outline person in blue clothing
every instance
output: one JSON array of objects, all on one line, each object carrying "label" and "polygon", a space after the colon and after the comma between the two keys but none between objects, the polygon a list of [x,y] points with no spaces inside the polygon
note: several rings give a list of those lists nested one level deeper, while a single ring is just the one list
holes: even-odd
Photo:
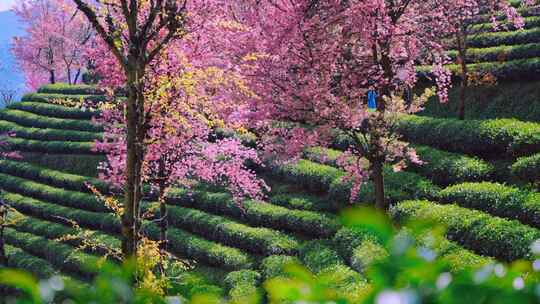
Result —
[{"label": "person in blue clothing", "polygon": [[367,94],[368,106],[368,110],[376,110],[377,108],[377,99],[378,95],[375,89],[371,86]]}]

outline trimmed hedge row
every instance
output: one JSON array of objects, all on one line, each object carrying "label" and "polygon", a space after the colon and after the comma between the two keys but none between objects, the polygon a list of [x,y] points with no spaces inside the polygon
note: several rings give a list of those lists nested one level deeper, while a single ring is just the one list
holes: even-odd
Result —
[{"label": "trimmed hedge row", "polygon": [[272,185],[272,190],[268,200],[271,204],[281,206],[290,209],[305,210],[309,211],[322,212],[336,212],[337,210],[333,205],[326,200],[320,197],[306,193],[298,192],[293,192],[289,193],[278,191],[274,191],[276,185]]},{"label": "trimmed hedge row", "polygon": [[484,183],[465,183],[451,186],[441,191],[440,196],[440,201],[444,203],[456,203],[460,206],[479,210],[501,217],[518,220],[525,224],[540,228],[540,193],[530,192],[496,183],[482,182]]},{"label": "trimmed hedge row", "polygon": [[103,204],[96,199],[93,195],[79,192],[56,188],[43,184],[17,177],[0,173],[0,184],[1,188],[7,191],[15,192],[27,196],[34,198],[53,202],[65,206],[89,211],[104,212],[110,212],[110,210]]},{"label": "trimmed hedge row", "polygon": [[[254,259],[249,255],[238,249],[222,245],[222,244],[213,242],[174,227],[168,227],[168,246],[171,251],[184,257],[191,258],[209,265],[231,270],[235,270],[248,268],[252,268],[254,264]],[[146,233],[151,237],[155,239],[159,239],[160,228],[156,225],[146,223],[143,228]]]},{"label": "trimmed hedge row", "polygon": [[65,119],[43,116],[19,110],[11,109],[6,109],[1,111],[0,112],[0,119],[10,121],[26,127],[49,128],[53,129],[82,131],[93,132],[102,132],[104,127],[99,126],[88,120]]},{"label": "trimmed hedge row", "polygon": [[511,45],[524,44],[536,42],[540,42],[540,29],[536,28],[523,30],[507,32],[497,32],[485,33],[474,36],[468,39],[468,43],[469,47],[476,48],[490,47],[500,45]]},{"label": "trimmed hedge row", "polygon": [[[493,31],[493,22],[489,22],[485,23],[478,23],[471,26],[470,30],[472,33],[476,33]],[[523,28],[528,29],[540,27],[540,17],[536,16],[528,16],[523,18],[524,20],[524,24]],[[505,26],[509,27],[510,31],[515,31],[513,24],[512,24],[508,22],[502,22],[501,26]]]},{"label": "trimmed hedge row", "polygon": [[59,141],[82,142],[92,142],[102,138],[102,135],[99,133],[80,131],[65,130],[42,128],[24,127],[8,121],[4,121],[0,120],[0,133],[9,133],[14,132],[17,137],[26,139],[46,141]]},{"label": "trimmed hedge row", "polygon": [[438,185],[447,185],[469,181],[480,181],[492,178],[495,168],[489,163],[476,157],[473,157],[461,154],[448,152],[432,148],[428,146],[418,146],[413,146],[420,158],[424,163],[420,165],[414,164],[410,164],[410,168],[414,171],[428,178]]},{"label": "trimmed hedge row", "polygon": [[468,209],[454,205],[439,205],[435,203],[427,201],[406,201],[394,206],[391,210],[391,214],[395,220],[404,221],[410,218],[414,218],[422,220],[430,220],[439,222],[448,227],[447,236],[448,238],[480,254],[494,257],[506,261],[531,258],[530,245],[536,240],[540,238],[540,231],[534,228],[524,225],[517,221],[504,219],[489,215],[480,211]]},{"label": "trimmed hedge row", "polygon": [[[16,230],[20,232],[30,233],[34,235],[42,236],[48,239],[56,241],[60,238],[70,235],[74,236],[77,235],[77,230],[72,227],[57,223],[38,219],[27,216],[23,216],[16,224]],[[91,230],[86,230],[87,236],[92,238],[92,240],[105,245],[111,248],[120,248],[121,243],[119,239],[115,237],[99,231]],[[72,239],[61,242],[77,247],[82,244],[80,239]],[[97,249],[96,254],[104,254],[105,252],[98,250]],[[56,220],[67,221],[61,218]],[[69,225],[71,224],[67,223],[65,224]]]},{"label": "trimmed hedge row", "polygon": [[533,183],[540,183],[540,152],[531,156],[519,158],[511,167],[512,174],[522,181]]},{"label": "trimmed hedge row", "polygon": [[401,118],[398,124],[398,130],[409,142],[437,147],[444,150],[482,156],[496,156],[500,158],[501,154],[509,157],[527,155],[540,151],[540,124],[512,119],[474,120],[463,121],[455,119],[448,119],[409,115]]},{"label": "trimmed hedge row", "polygon": [[[435,184],[442,185],[446,185],[468,181],[480,181],[490,179],[494,171],[494,167],[490,164],[478,158],[455,153],[451,153],[426,146],[417,145],[413,146],[420,158],[424,163],[420,165],[414,164],[409,164],[409,167],[415,172],[432,180]],[[311,149],[306,152],[306,157],[314,161],[323,162],[335,165],[335,161],[343,152],[331,149],[316,148],[318,149]],[[345,145],[345,142],[341,142],[340,145]]]},{"label": "trimmed hedge row", "polygon": [[86,278],[90,278],[97,274],[95,266],[100,258],[77,250],[71,246],[47,239],[43,237],[24,232],[20,232],[8,227],[5,231],[5,241],[9,244],[22,249],[31,254],[44,259],[48,261],[57,268],[68,273]]},{"label": "trimmed hedge row", "polygon": [[177,189],[169,192],[169,202],[188,207],[199,209],[215,214],[228,216],[240,220],[249,224],[277,229],[281,229],[317,237],[330,237],[336,232],[339,226],[337,219],[333,216],[302,210],[293,210],[263,202],[246,200],[239,204],[233,200],[229,193],[215,193],[203,191],[184,191]]},{"label": "trimmed hedge row", "polygon": [[104,231],[108,233],[117,234],[121,233],[120,225],[121,225],[119,218],[110,213],[101,213],[72,208],[27,197],[18,194],[2,191],[0,197],[9,203],[14,208],[24,214],[50,221],[58,221],[62,219],[69,219],[74,221],[86,228]]},{"label": "trimmed hedge row", "polygon": [[91,119],[99,114],[98,112],[87,111],[83,111],[80,109],[58,105],[45,103],[33,102],[19,102],[11,105],[6,108],[12,109],[19,110],[32,113],[38,115],[66,119],[85,119],[87,120]]},{"label": "trimmed hedge row", "polygon": [[10,137],[8,138],[4,138],[3,141],[9,144],[11,149],[16,151],[29,152],[54,153],[67,154],[90,154],[95,155],[100,153],[93,151],[94,146],[94,142],[80,142],[58,141],[46,141],[26,139],[14,137]]},{"label": "trimmed hedge row", "polygon": [[21,99],[22,102],[35,102],[50,103],[51,100],[63,100],[78,101],[83,100],[95,102],[107,101],[107,96],[103,95],[92,95],[82,94],[78,95],[72,94],[48,93],[31,93],[29,94],[25,94]]},{"label": "trimmed hedge row", "polygon": [[30,254],[19,248],[7,245],[5,247],[8,262],[6,266],[13,268],[22,269],[31,273],[42,279],[47,279],[57,274],[58,273],[51,264],[47,261],[43,259],[34,256]]},{"label": "trimmed hedge row", "polygon": [[305,265],[313,272],[317,275],[320,280],[330,285],[328,287],[335,289],[344,296],[351,300],[351,302],[356,302],[361,295],[363,290],[367,287],[367,282],[360,274],[344,264],[343,260],[333,248],[331,242],[322,240],[312,241],[303,246],[300,256]]},{"label": "trimmed hedge row", "polygon": [[[528,44],[512,45],[501,45],[485,48],[472,48],[467,50],[467,54],[466,63],[493,62],[514,60],[537,57],[540,57],[540,43],[526,43]],[[458,55],[457,51],[450,51],[446,53],[455,61]],[[540,23],[540,17],[539,20],[539,25]]]},{"label": "trimmed hedge row", "polygon": [[54,84],[48,84],[44,85],[37,90],[37,93],[54,94],[64,94],[87,95],[94,95],[103,94],[103,90],[99,89],[96,85],[90,85],[82,84],[72,85],[65,83],[56,83]]},{"label": "trimmed hedge row", "polygon": [[[328,195],[328,200],[337,205],[337,208],[341,207],[349,201],[351,184],[343,181],[344,172],[336,168],[326,165],[317,163],[307,160],[300,160],[298,163],[281,166],[272,166],[272,173],[283,180],[305,188],[308,190],[321,193],[321,190]],[[384,172],[385,176],[385,187],[387,198],[392,202],[397,202],[403,200],[414,198],[436,198],[440,189],[428,180],[410,172],[394,172],[389,168],[385,168]],[[356,202],[369,202],[375,200],[373,186],[371,182],[367,182],[361,189]]]},{"label": "trimmed hedge row", "polygon": [[[65,207],[3,191],[0,197],[9,202],[11,206],[23,213],[48,220],[53,221],[57,221],[61,218],[67,218],[75,221],[85,228],[98,229],[115,234],[120,233],[120,219],[109,213],[99,213]],[[170,249],[175,253],[199,260],[209,264],[230,269],[234,269],[247,268],[251,267],[253,262],[250,256],[237,249],[224,246],[220,244],[209,241],[176,228],[170,226],[168,235]],[[146,223],[145,228],[150,235],[155,239],[159,239],[159,227],[154,224]]]},{"label": "trimmed hedge row", "polygon": [[[468,67],[471,72],[476,72],[482,74],[490,74],[496,77],[500,82],[501,80],[508,81],[519,81],[524,79],[529,80],[536,80],[540,79],[539,73],[540,71],[540,58],[536,57],[532,58],[520,59],[501,62],[488,62],[469,64]],[[455,64],[445,66],[453,73],[455,78],[459,78],[460,72],[460,67]]]},{"label": "trimmed hedge row", "polygon": [[99,163],[105,161],[105,156],[100,154],[54,154],[35,152],[22,152],[23,159],[26,163],[41,167],[55,170],[59,170],[65,173],[80,175],[88,177],[98,177],[98,167]]},{"label": "trimmed hedge row", "polygon": [[299,264],[300,260],[295,256],[281,255],[272,255],[262,260],[260,266],[261,272],[265,281],[271,279],[279,277],[288,277],[288,274],[286,272],[286,266],[292,264]]},{"label": "trimmed hedge row", "polygon": [[67,173],[23,162],[10,160],[0,160],[0,173],[3,173],[31,180],[48,185],[75,191],[84,192],[91,192],[85,184],[86,182],[92,185],[102,192],[106,193],[109,189],[108,185],[103,181],[99,179],[85,176]]},{"label": "trimmed hedge row", "polygon": [[263,278],[259,272],[252,270],[240,270],[231,272],[225,277],[224,282],[229,291],[228,293],[231,303],[243,304],[244,303],[259,303],[263,297],[263,291],[260,287]]},{"label": "trimmed hedge row", "polygon": [[194,296],[203,294],[208,295],[210,294],[220,298],[224,297],[225,292],[221,286],[226,275],[220,276],[223,277],[216,281],[211,279],[217,274],[224,272],[222,269],[211,267],[205,267],[202,270],[199,264],[194,270],[183,271],[178,274],[173,274],[175,277],[175,281],[170,289],[172,294],[179,294],[188,299],[192,299]]},{"label": "trimmed hedge row", "polygon": [[292,237],[278,231],[259,227],[251,227],[231,220],[225,217],[213,215],[193,209],[172,206],[168,206],[168,213],[169,215],[168,220],[170,225],[204,236],[204,237],[227,245],[237,247],[251,252],[265,255],[278,254],[292,254],[296,253],[300,244],[298,240]]}]

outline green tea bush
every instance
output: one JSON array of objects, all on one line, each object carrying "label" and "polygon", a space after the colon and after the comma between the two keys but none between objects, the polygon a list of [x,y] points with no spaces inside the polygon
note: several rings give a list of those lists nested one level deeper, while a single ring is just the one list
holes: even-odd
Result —
[{"label": "green tea bush", "polygon": [[101,102],[107,100],[107,96],[103,95],[91,95],[83,94],[77,95],[69,94],[47,93],[30,93],[24,95],[21,99],[22,102],[36,102],[49,103],[53,100],[61,100],[80,101],[82,100],[94,102]]},{"label": "green tea bush", "polygon": [[272,255],[267,257],[262,260],[260,265],[261,273],[266,281],[273,278],[282,277],[287,277],[288,275],[285,268],[289,265],[296,264],[300,263],[300,261],[297,257],[293,256],[283,255]]},{"label": "green tea bush", "polygon": [[410,142],[437,147],[444,150],[482,156],[496,156],[500,159],[501,155],[509,157],[527,155],[540,151],[540,124],[512,119],[472,120],[465,121],[454,119],[447,119],[415,116],[411,115],[402,117],[398,124],[398,131]]},{"label": "green tea bush", "polygon": [[473,36],[468,39],[468,46],[472,48],[482,48],[495,46],[500,45],[514,45],[531,43],[536,42],[540,42],[540,29],[536,28],[521,30],[520,31],[500,32],[495,32],[485,33]]},{"label": "green tea bush", "polygon": [[94,150],[94,142],[80,142],[58,141],[45,141],[26,139],[14,137],[10,137],[8,138],[3,138],[4,142],[8,143],[13,150],[23,152],[40,152],[45,153],[76,154],[98,154]]},{"label": "green tea bush", "polygon": [[10,160],[4,159],[6,160],[0,160],[0,172],[22,178],[29,179],[34,181],[52,186],[80,192],[88,192],[90,191],[86,184],[87,183],[95,187],[102,192],[106,193],[109,189],[108,185],[103,181],[99,179],[90,177],[67,173],[60,171],[50,169],[24,162]]},{"label": "green tea bush", "polygon": [[[478,158],[460,154],[448,152],[432,148],[428,146],[417,145],[413,146],[423,163],[419,165],[411,163],[408,168],[417,173],[428,178],[438,185],[446,185],[468,181],[480,181],[490,179],[494,169],[491,164]],[[318,149],[312,149],[306,153],[307,158],[316,161],[324,160],[328,164],[334,165],[336,159],[340,156],[342,152],[337,150],[317,148]],[[347,145],[343,141],[339,145]]]},{"label": "green tea bush", "polygon": [[19,138],[46,141],[60,141],[83,142],[92,142],[102,138],[102,134],[91,132],[66,130],[42,128],[23,127],[11,122],[0,120],[0,133],[9,133],[13,132]]},{"label": "green tea bush", "polygon": [[[501,45],[487,48],[469,49],[467,51],[467,63],[496,62],[503,60],[507,61],[530,58],[540,57],[540,43],[527,43],[529,44],[511,45]],[[447,53],[454,61],[457,57],[457,51],[451,51]]]},{"label": "green tea bush", "polygon": [[58,94],[89,95],[93,95],[104,94],[103,90],[99,89],[94,85],[90,85],[82,84],[72,85],[65,83],[56,83],[54,84],[47,84],[41,87],[37,91],[37,93],[52,94]]},{"label": "green tea bush", "polygon": [[84,111],[80,109],[76,108],[52,104],[36,102],[19,102],[8,106],[7,108],[12,109],[19,110],[32,113],[37,115],[44,116],[67,119],[90,119],[97,116],[100,113],[92,111]]},{"label": "green tea bush", "polygon": [[533,183],[540,183],[540,152],[531,156],[519,158],[511,167],[511,171],[514,176],[523,181]]},{"label": "green tea bush", "polygon": [[10,121],[26,127],[50,128],[55,129],[94,132],[99,132],[103,131],[103,127],[99,126],[88,120],[66,119],[57,118],[38,115],[28,112],[12,109],[7,109],[0,111],[0,119]]},{"label": "green tea bush", "polygon": [[517,221],[498,218],[476,210],[472,210],[453,205],[440,205],[427,201],[405,201],[393,207],[391,213],[394,219],[401,222],[411,219],[435,221],[448,227],[447,237],[480,254],[495,257],[502,260],[509,261],[531,258],[530,245],[536,240],[540,238],[540,230],[524,225]]},{"label": "green tea bush", "polygon": [[529,192],[517,188],[495,183],[482,182],[484,183],[465,183],[451,186],[441,191],[440,196],[441,202],[448,203],[456,203],[463,207],[481,210],[494,215],[512,219],[516,219],[524,223],[535,227],[540,228],[540,193]]},{"label": "green tea bush", "polygon": [[0,173],[0,185],[4,190],[18,193],[35,198],[53,202],[64,206],[91,211],[102,212],[111,212],[105,205],[98,201],[94,195],[57,188],[27,180],[17,177]]},{"label": "green tea bush", "polygon": [[99,257],[75,250],[74,247],[28,233],[18,231],[8,227],[5,231],[5,239],[8,244],[20,248],[33,255],[44,259],[48,261],[57,268],[68,273],[79,277],[90,278],[94,276],[97,272],[94,265],[97,265]]},{"label": "green tea bush", "polygon": [[172,206],[168,206],[168,212],[169,216],[168,220],[171,225],[203,236],[226,245],[233,246],[244,249],[251,252],[265,255],[280,254],[293,254],[298,250],[299,240],[278,231],[260,227],[252,227],[236,222],[224,217],[209,214],[193,209]]},{"label": "green tea bush", "polygon": [[24,162],[38,166],[55,170],[58,170],[67,173],[88,177],[98,177],[98,166],[100,162],[105,161],[105,155],[95,154],[54,154],[35,152],[21,152]]},{"label": "green tea bush", "polygon": [[232,303],[260,303],[262,296],[262,290],[258,287],[261,285],[262,279],[261,274],[256,271],[252,270],[240,270],[229,273],[225,278],[224,282],[229,290],[228,294],[230,299]]},{"label": "green tea bush", "polygon": [[22,269],[27,271],[35,275],[40,278],[47,279],[51,277],[57,273],[53,266],[47,261],[43,259],[39,258],[27,253],[23,250],[19,248],[8,245],[5,246],[7,259],[8,259],[7,267]]},{"label": "green tea bush", "polygon": [[169,192],[168,199],[171,202],[181,206],[185,206],[202,210],[215,214],[228,216],[240,220],[249,224],[282,230],[287,230],[317,237],[328,237],[334,234],[337,230],[339,226],[337,219],[333,216],[310,211],[298,210],[293,210],[260,201],[246,200],[239,204],[233,200],[230,194],[226,193],[215,193],[204,191],[184,191],[177,189]]},{"label": "green tea bush", "polygon": [[[470,27],[470,32],[475,33],[488,32],[493,31],[493,22],[486,22],[482,23],[478,23]],[[523,18],[524,22],[523,28],[526,29],[530,29],[540,27],[540,17],[536,16],[527,16]],[[508,22],[503,22],[502,21],[501,26],[506,26],[510,28],[510,29],[514,28],[512,24]]]},{"label": "green tea bush", "polygon": [[2,190],[0,197],[6,201],[14,208],[20,212],[35,217],[50,221],[61,221],[67,219],[77,222],[81,227],[98,230],[113,234],[121,234],[121,226],[120,219],[111,213],[94,212],[73,208],[38,200]]},{"label": "green tea bush", "polygon": [[[306,189],[328,195],[328,201],[332,201],[338,208],[346,205],[349,200],[351,187],[350,183],[344,182],[342,178],[346,173],[336,168],[326,165],[320,164],[307,160],[300,160],[298,163],[281,166],[274,166],[272,169],[274,175],[288,182],[293,183]],[[395,172],[390,168],[385,166],[385,188],[387,197],[390,201],[395,202],[412,198],[436,198],[440,189],[428,180],[414,173],[402,171],[403,172]],[[365,202],[374,201],[374,192],[372,182],[368,182],[362,187],[358,197],[357,202]]]},{"label": "green tea bush", "polygon": [[[236,248],[233,248],[208,240],[174,227],[168,227],[168,247],[171,252],[187,257],[191,258],[211,266],[219,267],[228,270],[235,270],[248,268],[252,268],[254,264],[254,259],[248,254]],[[144,232],[154,239],[159,239],[160,228],[155,223],[145,223],[143,226]]]}]

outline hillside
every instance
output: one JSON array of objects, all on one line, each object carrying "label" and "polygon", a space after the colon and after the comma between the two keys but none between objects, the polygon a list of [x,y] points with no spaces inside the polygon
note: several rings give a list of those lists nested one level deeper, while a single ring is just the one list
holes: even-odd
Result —
[{"label": "hillside", "polygon": [[[532,121],[540,121],[540,92],[538,88],[540,71],[540,7],[535,7],[520,11],[525,19],[524,29],[517,30],[511,26],[505,26],[505,20],[499,20],[503,26],[495,32],[489,18],[479,18],[472,28],[472,33],[469,37],[469,47],[467,51],[467,62],[470,73],[477,73],[481,75],[492,74],[496,79],[497,85],[471,85],[466,101],[465,116],[469,119],[502,118],[514,118]],[[450,101],[446,104],[441,104],[435,99],[431,100],[423,114],[428,116],[447,117],[456,117],[459,97],[459,85],[456,81],[455,88],[450,90]],[[456,61],[457,51],[453,50],[448,53],[452,59]],[[449,68],[457,74],[458,65],[453,63]],[[520,1],[515,1],[516,5]]]},{"label": "hillside", "polygon": [[[340,276],[345,274],[342,289],[361,288],[365,283],[361,273],[369,263],[371,251],[381,249],[372,246],[370,238],[341,227],[334,213],[347,201],[349,185],[341,181],[342,172],[334,167],[332,160],[340,151],[313,150],[296,165],[277,167],[261,172],[273,189],[266,202],[245,201],[240,208],[223,190],[201,185],[190,195],[180,189],[171,192],[167,202],[170,207],[170,249],[175,255],[197,261],[195,268],[184,274],[184,293],[188,295],[204,287],[224,294],[246,286],[224,285],[227,275],[232,277],[239,271],[264,279],[275,275],[275,267],[291,259],[300,259],[316,272],[338,266]],[[396,205],[391,213],[398,222],[410,217],[436,220],[448,226],[448,240],[438,253],[457,269],[467,265],[481,265],[493,258],[508,261],[528,257],[529,244],[540,236],[540,220],[533,215],[540,212],[540,194],[519,186],[537,178],[526,173],[538,171],[539,162],[528,162],[529,156],[540,152],[540,124],[506,120],[462,121],[410,116],[400,122],[400,131],[415,144],[420,155],[428,164],[397,173],[387,170],[386,175],[388,198]],[[10,266],[24,268],[42,277],[57,273],[84,282],[93,276],[94,272],[84,267],[84,261],[97,259],[99,251],[73,251],[78,244],[76,240],[58,240],[62,236],[76,233],[71,220],[107,244],[119,245],[119,221],[90,192],[84,182],[89,182],[102,191],[107,191],[107,186],[95,179],[97,163],[104,158],[92,152],[92,141],[100,136],[100,127],[89,122],[94,113],[54,104],[54,99],[101,99],[99,95],[89,95],[83,90],[70,92],[84,95],[71,95],[53,88],[23,97],[22,102],[0,112],[0,130],[16,132],[17,136],[9,141],[25,155],[22,161],[0,161],[0,186],[4,191],[1,197],[24,215],[24,220],[6,231]],[[361,191],[359,202],[373,201],[371,185],[367,184]],[[508,165],[517,160],[514,175],[493,159],[495,153]],[[144,228],[150,237],[158,238],[158,228],[149,222]],[[335,146],[342,149],[347,143],[337,140]],[[504,186],[494,181],[506,181],[516,185]],[[321,153],[326,153],[330,157],[320,158]],[[332,262],[320,264],[319,259]],[[520,200],[512,196],[519,193]]]}]

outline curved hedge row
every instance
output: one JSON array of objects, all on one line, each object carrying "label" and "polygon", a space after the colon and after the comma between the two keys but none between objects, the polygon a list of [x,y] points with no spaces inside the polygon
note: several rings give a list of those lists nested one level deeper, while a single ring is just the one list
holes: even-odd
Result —
[{"label": "curved hedge row", "polygon": [[97,265],[99,257],[76,250],[71,246],[47,239],[43,237],[34,235],[29,233],[21,232],[8,227],[5,231],[5,239],[8,244],[18,247],[33,255],[44,259],[48,261],[56,267],[66,272],[87,278],[90,278],[97,274],[97,271],[93,265]]},{"label": "curved hedge row", "polygon": [[[328,200],[341,207],[349,201],[351,184],[343,181],[344,172],[336,168],[306,160],[300,160],[298,163],[281,166],[272,166],[272,173],[283,180],[317,193],[323,192],[328,195]],[[385,176],[385,187],[387,198],[392,202],[397,202],[403,200],[414,198],[436,198],[440,189],[428,180],[413,173],[403,171],[395,173],[391,168],[385,168],[384,172]],[[356,202],[369,202],[374,201],[374,190],[371,182],[367,182],[361,189]]]},{"label": "curved hedge row", "polygon": [[536,42],[540,42],[540,29],[536,28],[523,30],[507,32],[497,32],[485,33],[474,36],[468,39],[468,43],[469,47],[476,48],[490,47],[500,45],[511,45],[524,44]]},{"label": "curved hedge row", "polygon": [[58,221],[64,219],[69,219],[77,222],[80,226],[91,229],[101,230],[113,234],[121,234],[121,224],[119,218],[110,213],[95,212],[72,208],[27,197],[19,194],[2,191],[0,197],[9,203],[15,209],[24,214],[50,221]]},{"label": "curved hedge row", "polygon": [[63,94],[86,95],[94,95],[103,94],[103,90],[99,89],[96,85],[90,85],[82,84],[72,85],[65,83],[56,83],[54,84],[47,84],[40,87],[37,91],[37,93],[54,94]]},{"label": "curved hedge row", "polygon": [[84,119],[88,120],[91,119],[99,114],[98,112],[84,111],[80,109],[58,105],[45,103],[35,102],[19,102],[8,106],[7,108],[12,109],[19,110],[32,113],[38,115],[57,118],[66,119]]},{"label": "curved hedge row", "polygon": [[54,153],[73,154],[91,154],[96,155],[100,153],[93,151],[94,147],[94,142],[79,142],[57,141],[46,141],[26,139],[14,137],[10,137],[8,138],[4,138],[3,141],[9,144],[11,149],[16,151],[29,152]]},{"label": "curved hedge row", "polygon": [[103,95],[92,95],[82,94],[78,95],[72,94],[50,93],[30,93],[24,95],[21,99],[22,102],[36,102],[49,103],[53,100],[62,100],[79,101],[83,100],[95,102],[107,101],[107,96]]},{"label": "curved hedge row", "polygon": [[106,213],[111,211],[107,207],[96,199],[96,197],[90,194],[61,189],[13,176],[0,173],[0,185],[3,190],[14,192],[37,199],[49,201],[65,206],[89,211],[104,212]]},{"label": "curved hedge row", "polygon": [[25,163],[31,164],[43,168],[47,168],[66,173],[89,177],[97,178],[99,173],[98,167],[100,163],[106,160],[105,155],[101,154],[78,154],[72,153],[68,154],[62,153],[52,153],[30,152],[23,152],[21,153]]},{"label": "curved hedge row", "polygon": [[259,272],[252,270],[240,270],[231,272],[225,277],[224,282],[229,292],[228,291],[229,298],[232,304],[255,303],[260,303],[263,297],[263,291],[260,287],[263,278]]},{"label": "curved hedge row", "polygon": [[470,120],[465,121],[453,119],[436,118],[410,115],[400,118],[398,125],[398,130],[409,142],[437,147],[445,150],[481,156],[496,156],[500,158],[502,154],[509,157],[527,155],[540,151],[540,124],[512,119]]},{"label": "curved hedge row", "polygon": [[[99,213],[56,205],[42,201],[3,191],[0,197],[9,202],[11,206],[23,213],[48,220],[53,221],[57,221],[62,218],[67,218],[75,221],[83,227],[93,229],[99,229],[114,234],[120,233],[120,219],[109,213]],[[250,256],[235,248],[231,248],[220,244],[209,241],[176,228],[170,226],[169,231],[170,248],[174,253],[199,260],[209,264],[230,269],[238,269],[251,267],[253,262]],[[146,223],[145,230],[149,235],[155,239],[159,239],[159,227],[154,224]]]},{"label": "curved hedge row", "polygon": [[[512,45],[500,45],[492,47],[482,48],[472,48],[467,50],[467,56],[466,61],[467,63],[490,62],[495,62],[506,61],[530,58],[536,57],[540,57],[540,43],[526,43],[528,44]],[[446,53],[455,61],[457,57],[457,51],[450,51]]]},{"label": "curved hedge row", "polygon": [[49,262],[43,259],[34,256],[28,253],[21,249],[10,245],[6,245],[5,248],[8,261],[7,266],[11,268],[15,268],[22,269],[31,273],[42,279],[47,279],[57,274],[58,272]]},{"label": "curved hedge row", "polygon": [[531,258],[530,246],[536,240],[540,238],[540,230],[524,225],[517,221],[498,218],[476,210],[472,210],[454,205],[440,205],[427,201],[405,201],[391,208],[391,214],[394,219],[402,222],[411,218],[435,221],[447,226],[447,237],[452,240],[480,254],[494,257],[506,261]]},{"label": "curved hedge row", "polygon": [[224,217],[209,214],[193,209],[172,206],[168,206],[168,212],[169,216],[168,221],[170,225],[186,230],[223,244],[247,250],[251,252],[265,255],[280,254],[293,254],[298,250],[299,244],[298,240],[281,232],[267,228],[253,227],[236,222]]},{"label": "curved hedge row", "polygon": [[85,176],[67,173],[60,171],[42,167],[23,162],[4,159],[5,160],[0,160],[0,173],[8,174],[46,184],[48,185],[75,191],[84,192],[91,192],[86,185],[87,182],[102,192],[106,193],[109,189],[108,185],[103,181],[99,179]]},{"label": "curved hedge row", "polygon": [[168,200],[173,203],[183,206],[199,209],[215,214],[228,216],[240,220],[249,224],[254,225],[295,232],[317,237],[328,237],[333,235],[337,231],[339,224],[336,218],[332,216],[314,212],[301,210],[293,210],[263,202],[247,200],[239,204],[233,200],[230,194],[226,193],[217,193],[197,191],[183,191],[178,189],[169,192]]},{"label": "curved hedge row", "polygon": [[[494,167],[490,164],[478,158],[460,154],[448,152],[432,148],[428,146],[417,145],[413,147],[416,151],[419,157],[424,163],[420,165],[409,163],[409,167],[415,172],[432,180],[435,184],[442,185],[446,185],[468,181],[480,181],[490,179],[494,172]],[[306,154],[308,158],[315,161],[328,163],[334,165],[336,160],[343,152],[335,150],[318,148],[319,149],[310,149]],[[347,144],[343,141],[338,144],[342,146]]]},{"label": "curved hedge row", "polygon": [[[493,31],[493,22],[488,22],[484,23],[477,23],[470,27],[470,32],[475,33],[486,32]],[[527,16],[523,18],[524,20],[524,24],[523,28],[526,29],[530,29],[540,27],[540,17],[536,16]],[[514,25],[508,22],[503,22],[499,25],[503,27],[508,27],[511,31],[515,31]]]},{"label": "curved hedge row", "polygon": [[511,219],[516,219],[524,223],[535,227],[540,228],[540,193],[529,192],[517,188],[495,183],[482,182],[484,183],[465,183],[451,186],[441,191],[440,196],[441,202],[448,203],[456,203],[463,207],[475,209],[484,211],[494,215]]},{"label": "curved hedge row", "polygon": [[531,156],[519,158],[511,167],[512,174],[518,178],[523,181],[534,183],[540,183],[540,152]]},{"label": "curved hedge row", "polygon": [[90,121],[86,120],[65,119],[43,116],[19,110],[11,109],[6,109],[1,111],[0,112],[0,119],[10,121],[26,127],[49,128],[53,129],[82,131],[93,132],[99,132],[104,131],[102,127],[96,125]]},{"label": "curved hedge row", "polygon": [[81,142],[92,142],[102,138],[102,134],[98,133],[82,131],[65,130],[44,128],[23,127],[11,122],[0,120],[0,134],[14,132],[16,137],[25,139],[47,141],[58,141]]}]

